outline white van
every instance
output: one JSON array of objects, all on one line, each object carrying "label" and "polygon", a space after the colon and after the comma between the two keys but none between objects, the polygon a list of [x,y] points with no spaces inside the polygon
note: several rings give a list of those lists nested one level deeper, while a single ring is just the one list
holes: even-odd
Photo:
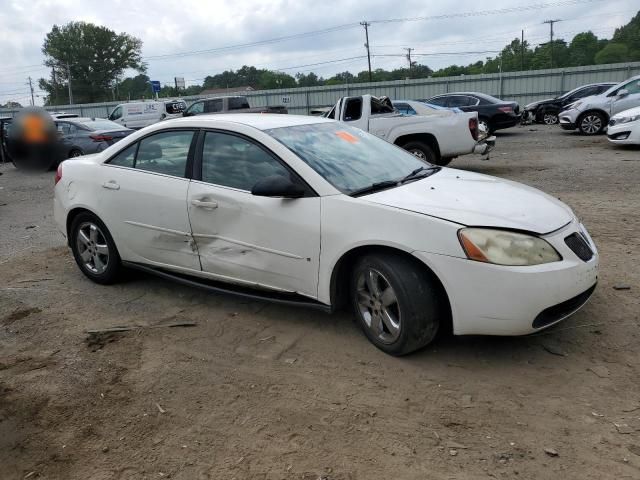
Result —
[{"label": "white van", "polygon": [[180,117],[187,107],[185,100],[176,99],[178,100],[152,101],[147,101],[126,103],[116,106],[109,116],[108,119],[130,129],[139,129],[158,122],[165,119]]}]

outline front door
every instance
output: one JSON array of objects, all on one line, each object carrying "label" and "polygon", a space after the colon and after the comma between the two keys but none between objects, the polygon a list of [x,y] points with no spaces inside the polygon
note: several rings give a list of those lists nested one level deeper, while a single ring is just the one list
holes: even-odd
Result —
[{"label": "front door", "polygon": [[636,79],[622,86],[619,90],[627,90],[628,94],[622,97],[612,97],[611,117],[612,116],[619,112],[640,106],[640,79]]},{"label": "front door", "polygon": [[188,204],[192,233],[197,245],[203,270],[223,280],[249,285],[299,293],[313,298],[317,297],[317,288],[320,247],[320,198],[311,193],[303,198],[291,199],[259,197],[251,194],[251,189],[259,180],[272,175],[287,176],[295,181],[301,181],[277,157],[261,145],[248,138],[225,132],[207,130],[202,141],[202,147],[200,180],[193,180],[189,187]]},{"label": "front door", "polygon": [[171,268],[201,270],[195,245],[191,237],[186,200],[189,187],[189,179],[185,178],[188,159],[193,151],[192,142],[194,130],[175,130],[152,134],[129,146],[102,166],[100,194],[102,207],[101,217],[112,233],[123,259]]}]

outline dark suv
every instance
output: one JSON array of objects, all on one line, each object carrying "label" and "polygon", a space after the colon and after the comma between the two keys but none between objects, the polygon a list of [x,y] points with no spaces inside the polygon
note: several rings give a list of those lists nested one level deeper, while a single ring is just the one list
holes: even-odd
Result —
[{"label": "dark suv", "polygon": [[454,92],[440,95],[419,101],[443,107],[452,108],[458,108],[463,111],[468,112],[477,112],[480,125],[484,127],[488,133],[496,130],[516,126],[520,121],[519,103],[504,101],[486,94],[475,92]]},{"label": "dark suv", "polygon": [[580,99],[590,96],[602,93],[617,83],[608,82],[598,83],[585,85],[578,87],[555,98],[542,100],[530,103],[524,107],[523,118],[523,122],[530,122],[543,123],[548,125],[557,124],[559,120],[558,115],[568,105]]}]

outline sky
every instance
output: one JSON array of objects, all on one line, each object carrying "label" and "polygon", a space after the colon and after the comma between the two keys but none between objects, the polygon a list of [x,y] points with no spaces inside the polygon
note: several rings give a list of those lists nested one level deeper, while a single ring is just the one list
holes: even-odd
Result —
[{"label": "sky", "polygon": [[201,84],[205,76],[248,65],[282,71],[290,74],[314,72],[326,78],[346,70],[356,73],[367,68],[364,28],[358,22],[368,21],[373,68],[392,69],[407,65],[404,48],[413,48],[413,59],[434,69],[453,64],[468,64],[496,54],[503,46],[524,32],[525,39],[533,45],[548,41],[549,25],[542,23],[549,19],[562,19],[554,27],[555,37],[570,40],[575,33],[590,30],[599,37],[610,38],[615,28],[627,23],[639,9],[637,0],[497,0],[489,3],[472,0],[273,0],[269,1],[249,0],[143,0],[0,0],[0,27],[3,37],[0,53],[0,105],[10,100],[29,104],[28,76],[32,78],[37,97],[36,104],[43,103],[36,80],[49,74],[43,65],[42,42],[54,24],[61,25],[71,21],[87,21],[136,36],[143,41],[143,54],[150,78],[171,85],[175,76],[185,77],[187,85]]}]

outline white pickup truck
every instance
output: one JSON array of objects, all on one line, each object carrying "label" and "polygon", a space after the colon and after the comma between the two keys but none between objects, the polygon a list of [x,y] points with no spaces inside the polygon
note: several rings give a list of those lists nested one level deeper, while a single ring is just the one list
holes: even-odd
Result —
[{"label": "white pickup truck", "polygon": [[326,117],[338,120],[373,134],[403,148],[417,156],[437,165],[447,165],[454,157],[473,153],[483,155],[488,153],[495,145],[495,137],[487,137],[486,133],[479,130],[477,112],[464,112],[442,111],[428,116],[416,115],[407,116],[395,110],[386,98],[379,98],[369,95],[349,97],[341,97]]}]

